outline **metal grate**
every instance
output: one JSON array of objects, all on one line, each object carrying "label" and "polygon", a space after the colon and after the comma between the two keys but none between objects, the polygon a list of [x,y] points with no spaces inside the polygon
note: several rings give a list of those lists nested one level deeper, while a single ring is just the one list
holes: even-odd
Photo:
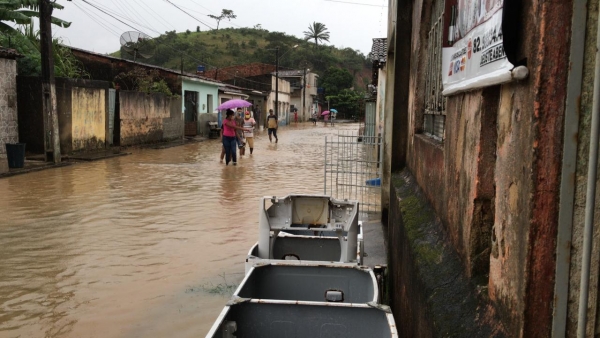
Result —
[{"label": "metal grate", "polygon": [[357,132],[346,132],[342,131],[337,136],[326,137],[325,142],[324,193],[338,199],[358,200],[360,204],[361,215],[365,216],[371,213],[380,212],[381,202],[381,173],[380,156],[381,138],[377,136],[369,136],[363,135],[359,136]]},{"label": "metal grate", "polygon": [[445,110],[446,100],[442,93],[443,88],[442,81],[442,56],[443,32],[444,0],[436,0],[434,6],[434,10],[432,13],[432,22],[428,37],[427,62],[425,92],[424,131],[425,134],[442,141],[444,140],[445,118]]}]

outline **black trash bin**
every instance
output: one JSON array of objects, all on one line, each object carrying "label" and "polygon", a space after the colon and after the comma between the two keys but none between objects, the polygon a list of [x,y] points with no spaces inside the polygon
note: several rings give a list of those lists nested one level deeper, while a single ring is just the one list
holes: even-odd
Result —
[{"label": "black trash bin", "polygon": [[12,144],[6,143],[6,149],[9,168],[23,168],[25,159],[25,143],[20,143]]}]

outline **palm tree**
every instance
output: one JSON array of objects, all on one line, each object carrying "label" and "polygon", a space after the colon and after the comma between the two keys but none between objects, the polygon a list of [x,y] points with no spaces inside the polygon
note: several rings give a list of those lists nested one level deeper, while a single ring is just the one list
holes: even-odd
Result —
[{"label": "palm tree", "polygon": [[[17,24],[27,25],[31,24],[32,17],[39,17],[39,0],[0,0],[0,32],[17,32],[14,28],[4,22],[6,21],[13,22]],[[71,23],[54,17],[52,17],[51,22],[56,25],[63,27],[69,27]],[[64,7],[52,1],[51,6],[56,9],[63,9]]]},{"label": "palm tree", "polygon": [[315,39],[315,45],[317,48],[319,41],[325,41],[329,42],[329,38],[330,36],[329,32],[324,24],[317,22],[313,22],[313,24],[309,26],[309,30],[303,32],[305,35],[305,40]]}]

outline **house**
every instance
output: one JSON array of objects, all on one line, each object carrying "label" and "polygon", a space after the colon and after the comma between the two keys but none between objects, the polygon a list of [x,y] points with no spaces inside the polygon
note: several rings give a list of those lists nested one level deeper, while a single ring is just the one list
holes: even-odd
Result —
[{"label": "house", "polygon": [[260,118],[264,123],[264,117],[270,109],[276,110],[276,105],[278,109],[280,124],[285,125],[289,120],[289,113],[291,109],[291,89],[289,81],[280,77],[278,84],[278,103],[276,103],[275,93],[276,85],[275,65],[259,63],[249,63],[251,64],[240,65],[210,70],[203,73],[206,77],[225,82],[229,84],[251,90],[256,95],[266,94],[264,97],[264,104],[260,108],[262,112]]},{"label": "house", "polygon": [[8,48],[0,47],[0,174],[8,171],[8,164],[5,144],[10,143],[15,143],[19,142],[17,110],[17,88],[16,84],[17,72],[17,64],[16,59],[21,56],[17,51]]},{"label": "house", "polygon": [[220,101],[219,97],[221,88],[226,85],[212,81],[199,77],[185,76],[181,76],[182,86],[182,110],[184,114],[185,132],[185,136],[193,136],[198,135],[207,136],[209,131],[208,122],[217,122],[217,116],[216,109]]},{"label": "house", "polygon": [[298,110],[299,121],[306,121],[318,109],[317,105],[318,101],[317,96],[317,87],[318,75],[312,72],[308,69],[303,70],[285,70],[279,72],[279,77],[290,82],[290,86],[291,90],[290,95],[290,102],[291,110]]},{"label": "house", "polygon": [[181,137],[185,136],[208,135],[208,121],[217,121],[217,115],[215,110],[218,105],[219,88],[223,86],[223,83],[200,75],[181,72],[166,68],[96,53],[76,48],[70,47],[73,54],[82,64],[85,70],[90,74],[93,79],[99,79],[112,82],[117,75],[128,72],[137,67],[150,71],[155,71],[165,81],[172,92],[181,97],[181,118],[182,130]]},{"label": "house", "polygon": [[388,229],[390,302],[397,323],[406,337],[597,337],[600,332],[600,254],[600,226],[597,184],[600,180],[597,170],[598,120],[599,83],[597,38],[599,18],[596,3],[573,0],[542,2],[532,0],[512,1],[390,0],[387,41],[382,191],[383,214]]}]

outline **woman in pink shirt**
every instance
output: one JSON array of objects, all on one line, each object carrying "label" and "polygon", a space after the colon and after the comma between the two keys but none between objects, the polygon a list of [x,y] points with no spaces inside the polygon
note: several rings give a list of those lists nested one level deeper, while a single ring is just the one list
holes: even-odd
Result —
[{"label": "woman in pink shirt", "polygon": [[249,131],[248,129],[237,126],[234,120],[234,110],[226,110],[226,118],[223,122],[222,129],[222,141],[226,156],[226,164],[227,166],[232,159],[233,161],[233,165],[237,165],[236,148],[236,130]]}]

